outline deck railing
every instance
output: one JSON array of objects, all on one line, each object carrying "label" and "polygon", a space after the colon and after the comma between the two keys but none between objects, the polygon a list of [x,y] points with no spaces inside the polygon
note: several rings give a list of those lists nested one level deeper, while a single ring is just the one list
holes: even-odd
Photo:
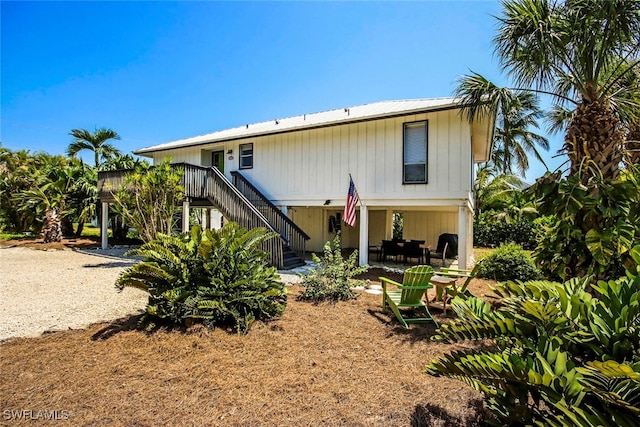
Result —
[{"label": "deck railing", "polygon": [[113,193],[117,192],[125,183],[125,176],[135,170],[132,169],[119,169],[121,170],[105,171],[98,171],[98,196],[101,201],[106,202],[111,202],[115,201]]},{"label": "deck railing", "polygon": [[287,239],[289,243],[289,247],[300,257],[304,259],[306,242],[310,238],[304,231],[279,209],[268,199],[249,181],[240,173],[236,171],[232,171],[233,183],[236,188],[263,214],[280,235]]}]

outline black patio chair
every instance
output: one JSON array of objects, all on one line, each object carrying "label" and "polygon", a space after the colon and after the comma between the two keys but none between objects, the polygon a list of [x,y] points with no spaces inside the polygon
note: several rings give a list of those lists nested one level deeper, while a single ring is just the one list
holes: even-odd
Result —
[{"label": "black patio chair", "polygon": [[424,261],[424,250],[420,246],[421,243],[412,240],[404,243],[403,252],[404,259],[405,263],[408,262],[408,259],[417,259],[418,264],[422,264]]},{"label": "black patio chair", "polygon": [[397,261],[397,257],[401,254],[400,248],[395,241],[387,240],[382,240],[382,261],[386,263],[387,257],[394,257],[394,261]]}]

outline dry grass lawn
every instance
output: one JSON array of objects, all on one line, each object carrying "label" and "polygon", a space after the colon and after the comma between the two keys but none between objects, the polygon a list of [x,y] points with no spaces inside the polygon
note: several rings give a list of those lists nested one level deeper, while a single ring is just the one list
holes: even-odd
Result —
[{"label": "dry grass lawn", "polygon": [[[402,329],[390,312],[382,312],[379,295],[364,294],[356,301],[315,305],[295,300],[300,288],[292,287],[284,316],[269,323],[257,323],[245,337],[220,329],[209,331],[198,325],[185,330],[163,330],[147,333],[135,329],[136,318],[126,318],[107,324],[97,324],[85,329],[52,333],[35,338],[17,338],[0,343],[0,418],[12,425],[34,425],[33,420],[7,420],[8,411],[54,411],[68,416],[67,425],[155,426],[160,425],[233,426],[334,425],[363,426],[458,426],[475,425],[486,416],[480,395],[459,381],[432,377],[423,373],[424,366],[438,356],[463,346],[445,345],[428,340],[435,332],[434,325],[414,325],[408,330]],[[487,295],[486,282],[476,280],[469,286],[476,295]],[[439,323],[449,321],[453,315],[434,312]],[[38,425],[61,422],[39,420]]]}]

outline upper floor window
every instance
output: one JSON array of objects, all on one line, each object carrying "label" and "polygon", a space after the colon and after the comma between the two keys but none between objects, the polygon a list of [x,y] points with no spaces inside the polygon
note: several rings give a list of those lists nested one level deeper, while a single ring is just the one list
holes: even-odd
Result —
[{"label": "upper floor window", "polygon": [[245,144],[240,144],[239,148],[240,154],[240,159],[239,157],[240,166],[239,164],[240,169],[249,169],[253,167],[253,143],[249,143]]},{"label": "upper floor window", "polygon": [[427,149],[428,121],[419,121],[421,122],[404,123],[403,146],[403,183],[407,184],[420,183],[427,183]]}]

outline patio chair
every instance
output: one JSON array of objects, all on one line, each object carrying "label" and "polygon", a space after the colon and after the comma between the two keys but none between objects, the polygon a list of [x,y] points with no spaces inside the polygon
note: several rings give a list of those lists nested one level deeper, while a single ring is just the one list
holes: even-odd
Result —
[{"label": "patio chair", "polygon": [[404,247],[402,249],[403,254],[405,263],[409,261],[407,260],[415,258],[419,264],[424,263],[424,250],[420,247],[420,243],[412,240],[412,241],[404,243]]},{"label": "patio chair", "polygon": [[394,257],[394,261],[397,261],[397,257],[401,254],[400,248],[396,241],[388,240],[382,240],[382,244],[381,251],[382,262],[386,262],[387,257]]},{"label": "patio chair", "polygon": [[[477,276],[481,262],[477,262],[472,270],[457,269],[444,267],[435,275],[431,277],[431,283],[436,286],[436,293],[435,300],[428,305],[434,307],[442,308],[444,313],[446,313],[447,307],[447,303],[458,295],[466,297],[473,296],[468,289],[469,282]],[[462,286],[458,287],[455,280],[461,278],[467,278]]]},{"label": "patio chair", "polygon": [[457,234],[446,233],[439,235],[438,242],[436,247],[436,251],[430,254],[441,260],[441,266],[444,267],[446,259],[453,259],[457,257],[458,253],[458,238]]},{"label": "patio chair", "polygon": [[[402,284],[384,277],[379,277],[383,290],[383,295],[382,306],[385,311],[388,304],[398,320],[407,329],[409,323],[433,322],[438,327],[438,323],[434,320],[425,303],[422,299],[426,290],[433,288],[430,280],[435,270],[430,266],[420,265],[409,268],[405,271]],[[414,317],[411,313],[419,309],[423,310],[425,317]],[[399,290],[389,290],[388,285],[395,285]],[[410,308],[412,312],[401,311],[401,308]]]},{"label": "patio chair", "polygon": [[476,277],[478,273],[481,262],[479,260],[471,270],[465,269],[458,269],[443,267],[439,273],[438,271],[438,275],[448,277],[462,278],[466,278],[464,284],[458,289],[457,289],[455,294],[451,295],[453,297],[460,295],[471,296],[471,293],[467,290],[468,286],[472,279]]},{"label": "patio chair", "polygon": [[429,255],[429,264],[431,264],[431,259],[435,258],[436,259],[440,260],[442,268],[443,267],[445,266],[446,255],[448,248],[448,242],[444,242],[442,247],[439,241],[438,247],[437,247],[435,252],[430,252]]},{"label": "patio chair", "polygon": [[381,255],[382,251],[381,246],[375,245],[369,245],[368,250],[369,254],[372,254],[377,255],[377,261],[381,261]]}]

